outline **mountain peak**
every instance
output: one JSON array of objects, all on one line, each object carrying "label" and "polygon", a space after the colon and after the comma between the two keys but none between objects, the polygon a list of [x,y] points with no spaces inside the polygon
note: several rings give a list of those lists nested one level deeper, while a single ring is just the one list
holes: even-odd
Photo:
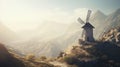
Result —
[{"label": "mountain peak", "polygon": [[113,19],[120,15],[120,8],[114,11],[114,12],[110,14],[108,18]]},{"label": "mountain peak", "polygon": [[106,20],[106,22],[110,24],[109,28],[115,27],[120,25],[119,21],[120,23],[120,8],[114,11],[114,12],[110,14]]},{"label": "mountain peak", "polygon": [[91,17],[91,20],[103,20],[107,17],[104,13],[99,10],[95,11]]},{"label": "mountain peak", "polygon": [[102,11],[98,10],[96,11],[95,11],[94,15],[101,15],[106,16]]}]

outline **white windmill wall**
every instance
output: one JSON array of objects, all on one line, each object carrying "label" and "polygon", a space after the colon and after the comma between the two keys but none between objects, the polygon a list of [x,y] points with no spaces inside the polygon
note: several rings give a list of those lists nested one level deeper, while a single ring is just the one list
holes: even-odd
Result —
[{"label": "white windmill wall", "polygon": [[84,33],[83,40],[88,41],[94,41],[93,33],[93,29],[91,28],[86,28],[85,30],[84,28]]}]

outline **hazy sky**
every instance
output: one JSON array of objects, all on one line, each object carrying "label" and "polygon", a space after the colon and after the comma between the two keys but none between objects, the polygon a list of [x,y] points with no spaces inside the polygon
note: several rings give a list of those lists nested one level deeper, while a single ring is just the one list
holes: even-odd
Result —
[{"label": "hazy sky", "polygon": [[16,31],[16,30],[20,30],[34,28],[35,28],[37,25],[38,27],[41,22],[49,21],[54,22],[58,22],[67,23],[72,22],[77,19],[75,18],[79,16],[80,16],[84,19],[86,11],[89,9],[97,10],[101,10],[103,12],[107,14],[110,13],[115,10],[119,8],[120,8],[120,0],[0,0],[0,22],[1,22],[5,24],[11,28],[12,29]]}]

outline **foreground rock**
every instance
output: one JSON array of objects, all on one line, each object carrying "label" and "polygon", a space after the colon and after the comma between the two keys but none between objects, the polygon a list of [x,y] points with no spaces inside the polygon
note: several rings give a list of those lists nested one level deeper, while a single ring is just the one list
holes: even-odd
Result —
[{"label": "foreground rock", "polygon": [[11,55],[8,51],[4,46],[3,44],[0,44],[0,67],[24,67],[26,66],[22,63],[23,62],[19,60]]}]

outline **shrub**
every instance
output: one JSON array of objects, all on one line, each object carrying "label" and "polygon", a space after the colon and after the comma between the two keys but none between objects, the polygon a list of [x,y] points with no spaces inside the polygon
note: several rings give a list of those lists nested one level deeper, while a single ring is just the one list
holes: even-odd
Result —
[{"label": "shrub", "polygon": [[40,59],[41,61],[45,61],[47,59],[46,56],[41,56]]},{"label": "shrub", "polygon": [[33,61],[35,59],[35,55],[31,54],[27,54],[29,55],[26,55],[25,59],[29,61]]},{"label": "shrub", "polygon": [[63,58],[64,62],[66,62],[66,63],[71,65],[76,64],[79,60],[74,56],[67,56]]}]

